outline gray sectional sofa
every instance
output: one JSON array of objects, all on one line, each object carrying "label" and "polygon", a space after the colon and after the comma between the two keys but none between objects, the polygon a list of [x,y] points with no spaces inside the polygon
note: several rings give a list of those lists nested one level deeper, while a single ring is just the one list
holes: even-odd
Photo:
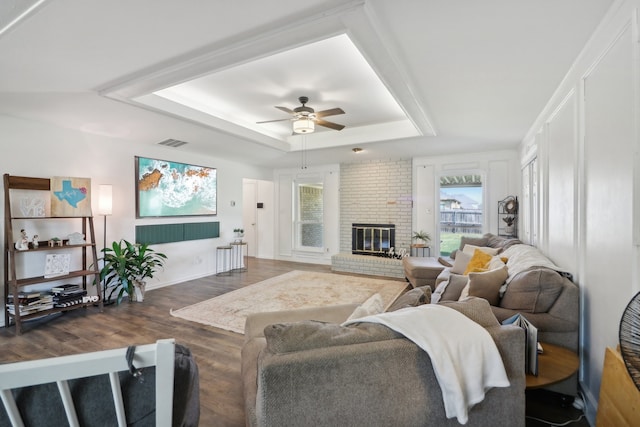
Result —
[{"label": "gray sectional sofa", "polygon": [[[459,425],[456,419],[446,418],[440,389],[428,354],[406,338],[381,325],[361,323],[354,326],[339,326],[354,312],[356,304],[330,307],[254,314],[248,317],[245,328],[245,343],[242,349],[242,374],[247,426],[346,425],[369,425],[438,426]],[[511,383],[511,387],[490,389],[483,402],[470,409],[468,426],[524,425],[525,380],[524,365],[524,334],[521,328],[499,325],[501,321],[519,312],[538,328],[540,341],[565,347],[577,352],[579,331],[579,289],[565,274],[538,250],[517,240],[487,234],[477,239],[462,238],[460,250],[467,244],[497,249],[504,262],[499,281],[500,288],[489,286],[479,291],[471,285],[472,281],[485,284],[492,273],[470,273],[463,277],[456,273],[456,259],[437,276],[434,299],[464,313],[485,327],[494,339],[501,355]],[[410,300],[423,292],[431,303],[432,286],[413,288],[395,301],[393,309],[417,305]],[[549,388],[573,396],[577,393],[577,375]],[[478,318],[474,311],[465,312],[465,307],[478,306],[480,301],[486,312]],[[458,301],[466,283],[470,298]],[[424,328],[443,328],[447,325],[429,324]]]},{"label": "gray sectional sofa", "polygon": [[[454,274],[457,255],[467,244],[482,247],[488,247],[499,249],[497,256],[505,258],[508,272],[507,284],[497,299],[491,302],[491,309],[500,322],[519,312],[537,328],[539,341],[554,344],[578,352],[579,344],[579,317],[580,313],[579,302],[580,298],[578,286],[570,280],[570,276],[540,252],[537,248],[524,244],[518,239],[501,237],[488,233],[478,238],[462,237],[458,252],[453,254],[453,266],[445,268],[436,279],[436,289],[444,283],[454,283],[459,278]],[[548,388],[554,391],[573,396],[577,395],[577,375],[573,375],[569,379]],[[444,290],[441,300],[457,300],[460,295],[460,285],[455,289]]]},{"label": "gray sectional sofa", "polygon": [[[363,323],[350,326],[340,326],[358,305],[344,305],[331,307],[254,314],[248,317],[245,329],[245,343],[242,349],[242,375],[247,422],[249,426],[299,426],[303,425],[326,426],[344,425],[355,426],[455,426],[460,425],[455,418],[446,418],[442,394],[428,354],[412,342],[382,325]],[[494,340],[501,356],[510,382],[510,387],[489,389],[483,401],[469,411],[468,426],[493,426],[506,424],[513,427],[525,426],[524,333],[520,327],[499,325],[485,301],[475,298],[473,303],[461,302],[448,303],[485,327]],[[465,307],[485,307],[477,311],[465,312]],[[436,328],[442,325],[425,325],[425,328]]]}]

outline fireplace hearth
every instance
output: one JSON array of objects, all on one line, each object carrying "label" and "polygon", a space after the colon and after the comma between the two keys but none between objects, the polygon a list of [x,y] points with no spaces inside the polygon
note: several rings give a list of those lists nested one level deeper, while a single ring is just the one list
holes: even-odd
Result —
[{"label": "fireplace hearth", "polygon": [[395,245],[395,224],[376,224],[352,223],[352,254],[379,256],[388,256],[390,251]]}]

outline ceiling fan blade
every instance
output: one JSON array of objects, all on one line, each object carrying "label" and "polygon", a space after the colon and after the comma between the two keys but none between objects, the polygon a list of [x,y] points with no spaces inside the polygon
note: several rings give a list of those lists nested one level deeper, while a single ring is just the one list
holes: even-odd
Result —
[{"label": "ceiling fan blade", "polygon": [[256,124],[270,123],[274,122],[287,121],[293,120],[290,118],[287,118],[283,119],[279,119],[263,121],[256,122]]},{"label": "ceiling fan blade", "polygon": [[319,119],[318,119],[314,121],[316,124],[339,131],[343,129],[346,126],[335,123]]},{"label": "ceiling fan blade", "polygon": [[335,108],[331,109],[325,110],[315,113],[318,118],[335,115],[345,114],[345,112],[340,108]]},{"label": "ceiling fan blade", "polygon": [[278,106],[276,106],[274,107],[286,113],[293,115],[294,113],[294,111],[286,107]]}]

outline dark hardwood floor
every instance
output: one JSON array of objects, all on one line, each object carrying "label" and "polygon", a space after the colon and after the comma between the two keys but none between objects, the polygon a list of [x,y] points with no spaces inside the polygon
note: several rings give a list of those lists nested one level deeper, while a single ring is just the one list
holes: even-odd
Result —
[{"label": "dark hardwood floor", "polygon": [[[78,310],[42,320],[31,321],[24,325],[24,334],[16,336],[14,327],[0,328],[0,363],[29,360],[151,343],[163,338],[175,338],[177,342],[190,348],[196,359],[199,368],[200,380],[201,426],[244,426],[244,415],[240,374],[240,350],[243,340],[241,335],[177,318],[169,315],[170,309],[178,309],[293,270],[330,272],[330,266],[297,263],[249,258],[249,271],[225,276],[211,276],[146,292],[144,303],[129,303],[107,306],[101,314],[97,308]],[[527,414],[538,418],[565,421],[576,417],[576,410],[538,399],[527,407]],[[527,419],[527,426],[538,426],[537,421]],[[578,426],[589,426],[584,419],[581,424],[571,424]]]}]

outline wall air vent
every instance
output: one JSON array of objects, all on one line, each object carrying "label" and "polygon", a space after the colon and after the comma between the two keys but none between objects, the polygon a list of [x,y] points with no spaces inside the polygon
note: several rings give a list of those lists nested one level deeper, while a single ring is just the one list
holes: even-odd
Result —
[{"label": "wall air vent", "polygon": [[172,147],[176,148],[184,145],[188,143],[187,142],[174,139],[166,139],[166,140],[159,142],[158,145],[160,145]]}]

